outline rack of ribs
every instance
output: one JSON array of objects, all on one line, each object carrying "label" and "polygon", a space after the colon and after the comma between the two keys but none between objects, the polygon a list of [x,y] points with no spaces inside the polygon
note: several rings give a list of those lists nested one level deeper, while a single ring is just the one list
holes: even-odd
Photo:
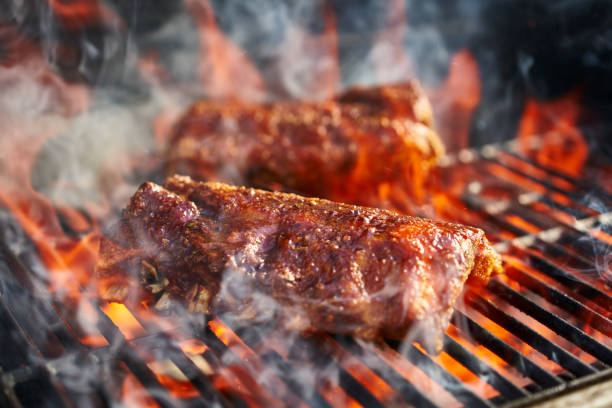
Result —
[{"label": "rack of ribs", "polygon": [[486,281],[491,273],[500,270],[500,260],[480,229],[403,215],[393,211],[355,206],[279,192],[271,192],[213,182],[196,182],[185,176],[174,176],[166,180],[163,187],[150,182],[144,183],[133,196],[124,214],[109,237],[102,240],[97,271],[103,298],[162,309],[182,305],[192,312],[220,314],[230,313],[239,320],[276,319],[290,329],[348,334],[367,339],[391,338],[401,339],[410,334],[429,350],[438,350],[457,299],[467,279],[474,283]]},{"label": "rack of ribs", "polygon": [[438,136],[432,129],[432,109],[423,91],[415,81],[399,84],[368,88],[352,88],[331,101],[319,102],[290,101],[259,104],[203,100],[195,103],[178,122],[170,138],[165,158],[167,174],[185,174],[201,180],[222,182],[253,187],[290,192],[342,202],[384,208],[393,208],[408,213],[412,212],[411,203],[421,203],[424,197],[424,185],[428,173],[442,155],[444,150]]}]

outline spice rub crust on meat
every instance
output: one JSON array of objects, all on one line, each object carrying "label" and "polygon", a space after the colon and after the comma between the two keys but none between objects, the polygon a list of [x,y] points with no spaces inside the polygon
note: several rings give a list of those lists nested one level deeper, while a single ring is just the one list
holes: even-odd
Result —
[{"label": "spice rub crust on meat", "polygon": [[303,195],[368,206],[397,209],[403,212],[411,212],[411,203],[420,203],[424,196],[424,185],[428,174],[443,154],[443,145],[434,130],[432,108],[425,94],[416,81],[408,81],[400,84],[349,89],[333,100],[321,102],[287,101],[262,104],[203,100],[194,104],[176,125],[166,151],[167,174],[186,174],[200,180],[224,182],[239,185],[298,193]]},{"label": "spice rub crust on meat", "polygon": [[430,350],[438,350],[456,301],[467,278],[485,281],[491,273],[500,270],[500,259],[479,229],[402,215],[392,211],[361,207],[284,193],[269,192],[214,182],[196,182],[182,175],[166,179],[163,187],[149,182],[143,184],[133,196],[120,221],[110,236],[102,240],[97,274],[101,282],[102,297],[110,300],[148,304],[159,309],[165,309],[171,304],[181,304],[193,312],[218,313],[229,312],[241,319],[276,318],[289,328],[347,334],[369,339],[382,337],[400,339],[409,334]]}]

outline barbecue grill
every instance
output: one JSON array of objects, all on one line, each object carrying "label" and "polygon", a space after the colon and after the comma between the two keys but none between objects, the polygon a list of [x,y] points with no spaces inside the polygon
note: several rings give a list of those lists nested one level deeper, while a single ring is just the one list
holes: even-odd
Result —
[{"label": "barbecue grill", "polygon": [[[612,381],[612,293],[609,275],[598,276],[602,262],[608,266],[612,241],[612,212],[601,211],[601,203],[611,205],[612,194],[588,180],[577,179],[544,167],[516,152],[515,142],[464,150],[447,158],[439,176],[448,179],[468,170],[481,176],[469,179],[459,196],[449,197],[449,212],[460,215],[462,221],[484,228],[504,257],[506,275],[493,278],[484,290],[468,290],[454,315],[440,355],[430,355],[418,345],[391,341],[376,346],[347,337],[326,335],[302,336],[286,341],[270,328],[240,324],[227,317],[200,316],[177,324],[157,319],[138,310],[123,309],[119,318],[112,310],[120,305],[102,305],[83,289],[81,301],[88,305],[60,302],[40,283],[45,269],[26,235],[8,211],[2,211],[0,322],[4,333],[0,356],[3,405],[19,407],[62,406],[103,406],[122,398],[122,389],[128,381],[138,390],[133,397],[138,403],[163,406],[196,406],[205,403],[232,406],[273,403],[282,404],[292,401],[311,406],[343,406],[350,403],[372,406],[392,405],[485,407],[564,406],[575,395],[612,402],[609,387]],[[487,190],[492,187],[505,190],[504,199],[488,203]],[[305,365],[317,375],[306,382],[299,372]],[[85,338],[81,331],[85,321],[94,326]],[[598,200],[582,200],[584,193],[596,196]],[[78,315],[80,307],[89,310],[86,318]],[[242,387],[258,387],[255,393],[246,392]],[[602,169],[587,168],[591,173]],[[270,378],[257,378],[258,373]]]},{"label": "barbecue grill", "polygon": [[[238,36],[247,54],[238,53],[222,34],[243,25],[231,19],[247,9],[229,12],[215,1],[158,2],[101,0],[47,1],[31,6],[17,0],[1,11],[15,19],[0,22],[0,87],[22,79],[26,85],[8,97],[34,106],[32,115],[19,116],[21,104],[4,114],[9,105],[0,94],[0,134],[17,135],[12,143],[0,141],[0,165],[0,407],[208,406],[417,407],[551,407],[612,405],[612,192],[610,163],[593,148],[587,161],[588,141],[608,149],[603,81],[594,80],[581,89],[565,79],[587,74],[556,69],[523,73],[532,88],[515,90],[514,71],[496,67],[509,61],[493,62],[522,40],[505,33],[498,50],[494,44],[509,23],[515,33],[533,29],[533,37],[551,33],[523,17],[523,6],[504,6],[514,13],[501,24],[494,17],[489,27],[474,29],[471,20],[479,6],[486,17],[499,10],[475,1],[431,9],[400,0],[387,7],[365,6],[365,12],[331,0],[315,25],[290,32],[315,60],[335,54],[337,66],[310,76],[309,68],[295,71],[273,65],[275,53],[257,36]],[[419,73],[435,107],[441,135],[450,152],[433,174],[422,214],[482,228],[503,257],[505,274],[493,277],[485,288],[467,287],[459,300],[439,354],[433,354],[409,340],[372,343],[340,335],[288,333],[268,324],[238,322],[227,316],[156,312],[100,300],[91,276],[97,254],[97,240],[139,182],[163,180],[160,163],[139,151],[157,148],[179,110],[201,93],[232,97],[244,85],[258,97],[263,91],[248,80],[263,78],[274,98],[329,95],[354,81],[377,83],[379,70],[386,81],[404,77],[407,59],[427,56]],[[434,14],[440,16],[440,35],[456,45],[445,77],[429,85],[431,62],[441,54],[435,35],[428,31]],[[123,143],[107,137],[103,127],[123,120],[128,109],[147,126],[123,129]],[[569,35],[557,47],[581,48],[582,42],[595,44],[584,65],[606,55],[589,36]],[[129,155],[118,171],[103,173],[103,158],[88,153]],[[519,67],[528,71],[543,57],[532,43]],[[89,134],[70,121],[83,111],[99,133]],[[589,136],[577,124],[580,114],[597,118]],[[93,189],[97,195],[117,197],[92,207],[84,204]],[[353,72],[355,60],[401,53],[388,61],[369,60]],[[362,13],[378,23],[364,35],[363,21],[350,16]],[[411,32],[411,53],[403,55],[405,27],[418,27]],[[531,97],[550,84],[550,105]],[[236,85],[227,70],[238,66],[246,80]],[[71,165],[85,172],[86,187],[67,170]],[[606,7],[595,8],[596,23],[605,27]],[[509,107],[493,106],[509,88]],[[136,61],[131,48],[154,49]],[[196,78],[203,66],[215,85]],[[408,23],[400,11],[408,7],[416,17]],[[607,78],[603,63],[594,70],[597,79]],[[282,41],[275,32],[265,32],[273,45]],[[589,24],[587,12],[579,14],[579,22]],[[18,70],[20,60],[28,60],[24,74]],[[26,92],[39,86],[44,83],[42,94]],[[154,135],[135,135],[152,126]],[[464,47],[486,44],[473,53]],[[510,110],[516,117],[497,120]],[[487,73],[499,68],[501,79]],[[64,202],[54,192],[67,193]],[[100,101],[86,93],[95,90]],[[207,34],[219,42],[206,42]]]}]

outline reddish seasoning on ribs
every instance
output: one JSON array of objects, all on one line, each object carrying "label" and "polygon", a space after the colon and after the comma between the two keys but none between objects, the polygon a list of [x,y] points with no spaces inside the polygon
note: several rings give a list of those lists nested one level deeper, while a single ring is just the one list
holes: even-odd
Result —
[{"label": "reddish seasoning on ribs", "polygon": [[368,88],[355,88],[347,91],[331,101],[321,102],[290,101],[265,104],[250,104],[237,102],[201,101],[194,104],[178,123],[170,139],[166,155],[168,174],[186,174],[198,179],[284,191],[349,203],[410,211],[409,203],[422,201],[424,183],[428,173],[443,153],[443,147],[437,135],[432,129],[432,109],[424,93],[415,81],[400,84]]},{"label": "reddish seasoning on ribs", "polygon": [[144,302],[163,310],[171,304],[183,304],[189,311],[212,313],[229,312],[241,319],[276,318],[292,329],[349,334],[369,339],[384,337],[402,339],[414,328],[412,339],[419,340],[430,350],[438,350],[459,293],[468,277],[485,282],[491,273],[500,269],[500,260],[480,229],[402,215],[392,211],[361,207],[284,193],[270,192],[212,182],[197,182],[183,176],[175,176],[166,180],[163,187],[149,182],[143,184],[135,193],[111,237],[102,239],[97,274],[101,281],[102,295],[105,299],[137,303]]}]

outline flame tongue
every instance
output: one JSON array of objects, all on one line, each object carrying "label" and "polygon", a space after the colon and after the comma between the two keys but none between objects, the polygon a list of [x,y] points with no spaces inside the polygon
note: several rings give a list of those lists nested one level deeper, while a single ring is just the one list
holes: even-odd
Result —
[{"label": "flame tongue", "polygon": [[588,147],[581,132],[576,124],[580,114],[579,102],[582,92],[577,89],[556,100],[548,102],[538,102],[532,99],[527,100],[519,126],[518,135],[519,149],[538,163],[546,167],[577,177],[581,172],[588,154]]},{"label": "flame tongue", "polygon": [[480,101],[481,95],[481,84],[478,64],[473,54],[467,49],[462,49],[451,58],[448,75],[444,82],[436,89],[429,92],[436,115],[436,127],[448,151],[455,152],[469,146],[469,134],[473,113]]},{"label": "flame tongue", "polygon": [[118,16],[101,2],[97,0],[46,0],[57,16],[64,28],[75,31],[97,24],[104,22],[108,24],[117,25],[122,23]]},{"label": "flame tongue", "polygon": [[[30,182],[31,170],[39,152],[46,141],[66,128],[70,117],[86,109],[89,103],[89,90],[82,86],[67,84],[52,71],[43,60],[40,49],[21,37],[16,37],[9,45],[16,45],[15,49],[10,48],[7,54],[20,60],[20,65],[0,63],[0,84],[4,85],[0,101],[0,185],[0,202],[10,210],[36,245],[43,260],[51,272],[49,279],[53,289],[61,289],[65,293],[77,292],[76,283],[86,276],[88,272],[79,273],[70,269],[92,268],[97,244],[93,234],[85,234],[81,240],[73,240],[64,233],[55,209],[49,199],[33,189]],[[2,33],[10,33],[10,28]],[[80,222],[71,216],[72,221]]]},{"label": "flame tongue", "polygon": [[202,58],[200,62],[200,73],[202,82],[208,95],[212,97],[257,100],[261,101],[264,97],[265,86],[260,74],[245,54],[226,37],[217,25],[212,7],[208,0],[186,0],[187,4],[191,11],[198,28]]}]

